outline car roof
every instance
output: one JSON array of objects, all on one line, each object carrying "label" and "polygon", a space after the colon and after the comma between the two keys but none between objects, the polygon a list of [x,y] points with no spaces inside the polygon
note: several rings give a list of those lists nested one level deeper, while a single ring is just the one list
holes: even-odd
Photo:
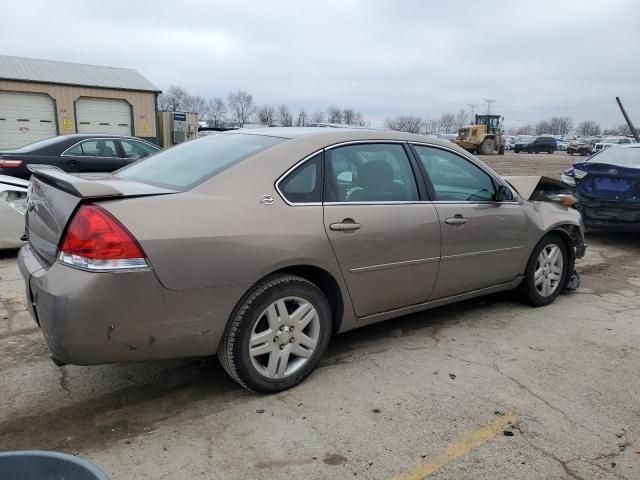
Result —
[{"label": "car roof", "polygon": [[238,135],[238,134],[267,136],[288,139],[315,139],[320,140],[328,144],[351,141],[368,140],[383,140],[410,141],[427,143],[445,147],[459,149],[455,144],[448,140],[426,135],[379,129],[355,128],[300,127],[271,127],[267,128],[241,129],[220,133],[226,135]]}]

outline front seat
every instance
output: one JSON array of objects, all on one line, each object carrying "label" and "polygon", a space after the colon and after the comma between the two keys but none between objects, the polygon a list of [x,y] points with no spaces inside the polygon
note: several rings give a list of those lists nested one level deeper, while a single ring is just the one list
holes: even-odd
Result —
[{"label": "front seat", "polygon": [[360,189],[351,192],[348,200],[352,202],[365,201],[400,201],[405,200],[404,189],[402,186],[394,182],[394,174],[392,166],[387,162],[383,160],[372,160],[361,166],[358,171],[358,185]]},{"label": "front seat", "polygon": [[99,154],[99,156],[106,157],[112,157],[116,154],[115,153],[112,148],[106,145],[106,141],[104,140],[98,140],[96,144],[97,150]]}]

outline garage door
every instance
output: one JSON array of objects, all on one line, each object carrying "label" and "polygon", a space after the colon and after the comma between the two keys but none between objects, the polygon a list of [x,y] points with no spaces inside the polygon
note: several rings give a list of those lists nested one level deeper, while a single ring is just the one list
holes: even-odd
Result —
[{"label": "garage door", "polygon": [[43,94],[0,92],[0,149],[16,148],[40,140],[52,137],[57,135],[57,128],[55,118],[55,109],[53,100],[48,96]]},{"label": "garage door", "polygon": [[77,101],[75,106],[76,114],[77,129],[78,133],[96,133],[130,135],[132,134],[131,115],[131,107],[126,101],[122,100],[84,98]]}]

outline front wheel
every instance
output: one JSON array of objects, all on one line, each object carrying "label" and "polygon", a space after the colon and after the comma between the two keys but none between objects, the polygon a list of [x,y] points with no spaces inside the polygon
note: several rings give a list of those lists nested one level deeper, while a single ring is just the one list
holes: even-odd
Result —
[{"label": "front wheel", "polygon": [[495,150],[495,144],[493,139],[487,138],[481,144],[479,149],[481,154],[486,155],[492,154]]},{"label": "front wheel", "polygon": [[544,306],[552,303],[564,288],[566,284],[567,272],[570,262],[566,243],[558,234],[549,234],[542,239],[533,251],[528,263],[521,289],[526,302],[535,307]]},{"label": "front wheel", "polygon": [[266,279],[251,290],[238,305],[224,333],[218,353],[222,366],[233,379],[246,388],[257,392],[272,393],[287,389],[299,383],[315,369],[328,345],[332,328],[331,311],[326,297],[318,287],[303,278],[292,275],[278,275]]}]

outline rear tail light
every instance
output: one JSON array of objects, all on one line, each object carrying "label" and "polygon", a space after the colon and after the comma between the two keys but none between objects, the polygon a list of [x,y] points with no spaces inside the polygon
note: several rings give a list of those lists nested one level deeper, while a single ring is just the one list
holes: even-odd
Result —
[{"label": "rear tail light", "polygon": [[96,205],[82,205],[75,214],[67,230],[60,248],[59,261],[72,266],[93,270],[107,270],[147,268],[148,264],[141,248],[130,232],[114,217],[104,209]]},{"label": "rear tail light", "polygon": [[0,168],[17,168],[21,166],[23,162],[22,160],[1,159],[0,160]]}]

